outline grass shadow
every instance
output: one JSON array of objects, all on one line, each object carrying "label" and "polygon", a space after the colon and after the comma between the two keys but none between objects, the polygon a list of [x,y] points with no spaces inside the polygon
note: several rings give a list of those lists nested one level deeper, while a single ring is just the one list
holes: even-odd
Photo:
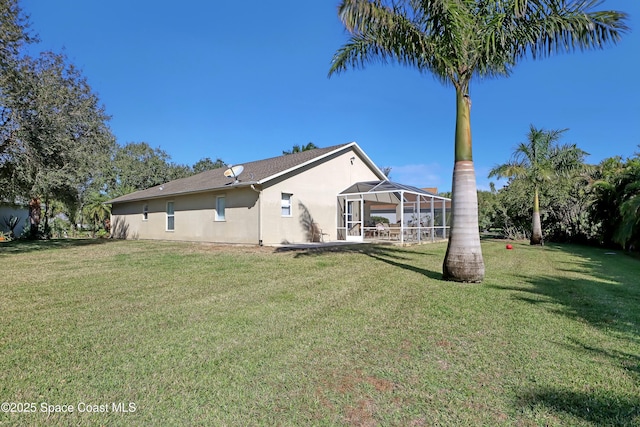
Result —
[{"label": "grass shadow", "polygon": [[580,392],[568,390],[549,388],[525,390],[518,399],[517,406],[523,409],[529,409],[541,406],[547,410],[560,414],[567,414],[585,421],[593,425],[606,426],[637,426],[640,419],[640,397],[622,396],[604,391],[596,391]]},{"label": "grass shadow", "polygon": [[[634,351],[640,344],[640,268],[640,262],[630,257],[591,247],[552,244],[544,248],[522,248],[513,254],[519,258],[513,258],[510,265],[529,264],[505,275],[500,284],[486,284],[490,287],[510,292],[513,300],[520,301],[552,314],[565,317],[578,324],[586,325],[607,337],[608,342],[604,344],[592,338],[559,337],[555,345],[565,347],[578,357],[608,365],[636,381],[640,378],[640,356]],[[617,426],[640,425],[640,397],[632,392],[614,391],[606,385],[593,383],[580,388],[567,384],[523,388],[516,403],[521,410],[545,411],[554,413],[559,417],[575,417],[585,424]]]},{"label": "grass shadow", "polygon": [[415,259],[411,256],[435,256],[435,254],[419,252],[389,244],[355,244],[351,245],[343,245],[308,248],[292,248],[280,249],[276,251],[293,251],[297,252],[294,258],[313,256],[321,256],[330,253],[354,253],[363,254],[377,260],[393,266],[417,273],[434,280],[442,280],[442,272],[435,271],[415,266],[409,262]]},{"label": "grass shadow", "polygon": [[554,246],[553,251],[568,252],[568,257],[563,256],[554,262],[559,275],[545,275],[531,276],[519,274],[514,275],[515,282],[524,283],[526,286],[502,285],[489,285],[494,288],[515,291],[514,298],[533,304],[551,304],[549,310],[591,325],[607,331],[613,330],[632,337],[636,340],[640,340],[640,289],[640,262],[624,255],[612,256],[599,249],[564,245]]},{"label": "grass shadow", "polygon": [[102,245],[113,241],[109,239],[62,239],[40,240],[20,240],[22,239],[0,243],[0,256],[4,256],[45,250],[58,249],[63,249],[87,246]]},{"label": "grass shadow", "polygon": [[605,359],[611,361],[611,363],[618,365],[630,375],[640,380],[640,355],[614,349],[610,349],[600,348],[590,344],[585,343],[573,338],[569,338],[570,344],[564,343],[558,343],[564,346],[575,352],[587,354],[595,356],[601,359]]},{"label": "grass shadow", "polygon": [[366,255],[379,261],[381,261],[393,266],[397,267],[417,273],[434,280],[440,280],[444,281],[443,277],[442,272],[438,272],[431,270],[418,267],[409,264],[396,261],[393,258],[385,257],[387,255],[379,255],[374,253],[370,253]]},{"label": "grass shadow", "polygon": [[544,305],[549,303],[553,305],[547,309],[553,312],[581,322],[586,322],[595,327],[609,331],[614,330],[640,339],[640,312],[637,308],[640,304],[640,289],[636,286],[627,285],[619,283],[606,283],[598,280],[580,279],[574,279],[546,276],[532,278],[528,277],[518,276],[520,280],[530,283],[533,287],[528,289],[524,288],[497,286],[498,288],[535,294],[536,297],[517,296],[513,298],[532,304]]},{"label": "grass shadow", "polygon": [[636,310],[640,303],[640,290],[636,287],[625,288],[624,284],[605,283],[595,280],[558,278],[549,276],[533,278],[520,277],[534,286],[530,289],[498,286],[502,289],[508,289],[538,295],[534,297],[515,296],[516,299],[532,304],[544,305],[552,302],[553,307],[548,307],[549,311],[568,317],[580,322],[585,322],[602,330],[619,332],[640,343],[640,310]]}]

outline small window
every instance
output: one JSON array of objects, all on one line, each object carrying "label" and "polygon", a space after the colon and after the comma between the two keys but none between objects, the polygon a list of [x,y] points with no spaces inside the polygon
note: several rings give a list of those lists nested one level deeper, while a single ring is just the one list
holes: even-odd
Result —
[{"label": "small window", "polygon": [[167,231],[173,231],[174,229],[175,214],[174,213],[174,202],[167,202]]},{"label": "small window", "polygon": [[142,212],[143,216],[143,220],[146,221],[148,220],[148,204],[144,204],[143,206],[143,210]]},{"label": "small window", "polygon": [[215,220],[218,221],[225,221],[225,209],[226,205],[225,196],[218,196],[216,197],[216,201]]},{"label": "small window", "polygon": [[291,217],[292,215],[291,202],[292,194],[286,193],[282,193],[281,204],[281,215],[284,217]]}]

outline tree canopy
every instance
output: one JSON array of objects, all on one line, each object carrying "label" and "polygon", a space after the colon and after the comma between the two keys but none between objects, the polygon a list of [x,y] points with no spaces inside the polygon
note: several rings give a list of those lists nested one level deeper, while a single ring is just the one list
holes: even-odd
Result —
[{"label": "tree canopy", "polygon": [[196,174],[210,170],[221,168],[225,167],[226,165],[222,159],[218,158],[214,162],[210,157],[205,157],[194,164],[192,168],[193,173]]},{"label": "tree canopy", "polygon": [[285,155],[306,151],[318,148],[313,142],[310,142],[305,145],[294,145],[291,150],[283,150],[282,154]]},{"label": "tree canopy", "polygon": [[479,205],[484,230],[498,231],[506,238],[519,239],[531,236],[532,196],[537,185],[539,192],[541,226],[546,239],[557,242],[568,242],[592,244],[612,248],[639,249],[640,242],[640,152],[627,159],[617,156],[605,159],[597,165],[590,165],[584,162],[584,151],[577,149],[573,162],[578,163],[571,173],[548,173],[549,178],[536,181],[513,176],[503,188],[489,192],[479,192],[479,198],[484,202]]},{"label": "tree canopy", "polygon": [[222,160],[202,159],[192,167],[171,163],[169,154],[144,142],[118,145],[108,125],[110,117],[80,70],[72,64],[65,55],[46,51],[34,57],[25,54],[25,45],[39,40],[29,32],[29,21],[16,0],[1,0],[0,8],[0,201],[18,202],[30,206],[31,234],[37,236],[41,217],[45,219],[44,231],[47,235],[48,221],[58,203],[65,207],[65,213],[74,225],[76,216],[92,209],[94,213],[100,211],[98,202],[123,193],[141,189],[224,165]]},{"label": "tree canopy", "polygon": [[145,142],[136,143],[132,142],[116,148],[112,161],[111,178],[108,188],[109,194],[113,196],[121,195],[134,191],[146,189],[173,180],[182,178],[209,170],[224,167],[226,162],[218,158],[215,162],[207,157],[199,160],[192,166],[173,163],[169,154],[160,148],[154,148]]},{"label": "tree canopy", "polygon": [[540,218],[539,193],[541,185],[552,180],[558,180],[584,170],[584,159],[587,153],[580,149],[574,144],[559,144],[559,140],[567,129],[559,130],[549,130],[539,129],[531,125],[526,142],[519,143],[513,154],[511,161],[494,167],[489,173],[489,177],[495,176],[515,180],[522,180],[528,183],[533,189],[532,200],[533,204],[531,244],[542,244],[543,236]]},{"label": "tree canopy", "polygon": [[[105,166],[116,141],[107,124],[109,117],[81,73],[62,55],[46,52],[35,58],[26,56],[17,61],[13,70],[6,70],[7,78],[3,80],[3,107],[10,120],[5,126],[2,164],[0,168],[0,177],[5,184],[1,196],[12,200],[28,198],[50,200],[57,199],[75,207],[82,204],[83,195],[88,188],[103,181]],[[37,220],[32,225],[37,226]]]},{"label": "tree canopy", "polygon": [[593,174],[594,199],[590,211],[595,221],[599,224],[600,236],[600,243],[607,245],[618,244],[624,247],[633,247],[637,249],[640,245],[640,152],[633,157],[625,160],[618,156],[606,159],[600,163]]}]

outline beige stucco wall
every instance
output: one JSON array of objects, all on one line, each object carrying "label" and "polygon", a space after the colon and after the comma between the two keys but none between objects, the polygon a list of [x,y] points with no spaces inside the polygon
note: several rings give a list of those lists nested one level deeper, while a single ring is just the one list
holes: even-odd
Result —
[{"label": "beige stucco wall", "polygon": [[[306,169],[291,176],[285,176],[263,189],[261,200],[262,220],[262,239],[264,244],[269,245],[287,243],[300,243],[309,241],[309,222],[316,222],[325,234],[324,241],[337,240],[338,215],[337,194],[358,181],[378,180],[379,178],[352,149],[346,152],[327,159],[322,163]],[[292,217],[282,217],[281,205],[282,192],[292,194]]]},{"label": "beige stucco wall", "polygon": [[[112,236],[119,238],[129,238],[218,242],[257,244],[258,217],[257,204],[258,194],[249,188],[240,188],[233,191],[200,193],[114,205],[112,209]],[[216,197],[224,195],[226,204],[224,221],[217,221],[215,213]],[[166,208],[169,201],[174,201],[174,231],[166,231],[167,219]],[[144,221],[142,212],[144,204],[148,204],[148,219]]]}]

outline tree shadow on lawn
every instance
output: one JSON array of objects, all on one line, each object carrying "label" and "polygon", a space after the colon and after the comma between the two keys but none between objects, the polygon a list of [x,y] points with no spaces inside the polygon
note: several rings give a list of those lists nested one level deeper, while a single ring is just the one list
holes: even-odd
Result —
[{"label": "tree shadow on lawn", "polygon": [[405,248],[398,247],[391,245],[365,244],[356,244],[352,245],[346,245],[296,249],[292,248],[282,249],[278,251],[293,251],[297,252],[295,258],[311,256],[320,256],[332,253],[352,253],[363,254],[379,261],[385,262],[390,265],[414,272],[435,280],[442,280],[442,273],[427,269],[418,267],[409,263],[413,259],[407,255],[428,256],[435,256],[435,254],[425,253],[422,252],[418,253]]},{"label": "tree shadow on lawn", "polygon": [[62,239],[40,240],[25,240],[19,239],[0,243],[0,257],[10,255],[26,253],[45,250],[70,248],[105,244],[112,241],[108,239]]},{"label": "tree shadow on lawn", "polygon": [[564,346],[577,354],[581,353],[603,359],[609,360],[613,364],[621,366],[630,375],[640,380],[640,354],[634,354],[614,349],[610,349],[598,348],[593,345],[585,343],[573,338],[567,338],[572,344],[562,343],[557,344]]},{"label": "tree shadow on lawn", "polygon": [[495,286],[496,288],[521,292],[537,295],[536,297],[516,296],[514,298],[533,304],[559,304],[548,310],[582,322],[586,322],[595,327],[609,331],[614,330],[634,337],[640,342],[640,288],[637,284],[613,282],[608,283],[598,280],[545,276],[533,277],[518,276],[518,278],[532,285],[532,288],[519,287]]},{"label": "tree shadow on lawn", "polygon": [[[606,252],[591,248],[577,248],[569,245],[551,249],[570,253],[578,258],[556,261],[557,271],[568,273],[557,276],[543,275],[534,276],[514,275],[513,283],[504,285],[487,285],[493,288],[514,292],[512,298],[535,305],[552,312],[599,329],[609,336],[630,343],[632,348],[640,348],[640,285],[640,263],[622,255],[615,257],[606,255]],[[596,425],[611,425],[615,426],[640,425],[640,397],[612,392],[596,385],[592,390],[584,391],[561,387],[536,387],[522,391],[516,406],[523,408],[543,407],[558,414],[565,413]],[[570,338],[570,343],[557,343],[568,347],[577,355],[583,354],[619,367],[635,378],[640,378],[640,355],[612,348],[599,348],[595,342],[583,342]]]},{"label": "tree shadow on lawn", "polygon": [[640,275],[640,260],[634,258],[631,254],[620,251],[605,250],[575,245],[567,245],[565,246],[555,246],[554,250],[570,253],[575,256],[580,257],[580,261],[573,260],[570,262],[566,262],[566,268],[557,268],[561,271],[580,273],[586,273],[593,277],[606,281],[634,285],[640,283],[637,279]]},{"label": "tree shadow on lawn", "polygon": [[615,393],[610,393],[604,390],[596,390],[581,392],[558,388],[535,388],[522,393],[518,399],[517,406],[523,409],[534,409],[539,406],[556,413],[564,413],[583,420],[594,425],[605,426],[637,426],[640,421],[640,397],[622,396]]},{"label": "tree shadow on lawn", "polygon": [[[568,262],[565,269],[562,265],[557,269],[571,274],[559,276],[541,275],[536,276],[514,275],[516,282],[525,284],[523,286],[511,285],[487,285],[494,288],[519,292],[513,297],[532,304],[559,304],[552,311],[579,321],[586,321],[591,325],[609,331],[614,330],[629,336],[640,342],[640,282],[640,263],[632,258],[621,255],[617,257],[607,257],[606,252],[591,248],[577,248],[567,244],[567,247],[557,247],[553,250],[566,251],[581,258]],[[530,294],[530,297],[523,296],[522,293]]]}]

